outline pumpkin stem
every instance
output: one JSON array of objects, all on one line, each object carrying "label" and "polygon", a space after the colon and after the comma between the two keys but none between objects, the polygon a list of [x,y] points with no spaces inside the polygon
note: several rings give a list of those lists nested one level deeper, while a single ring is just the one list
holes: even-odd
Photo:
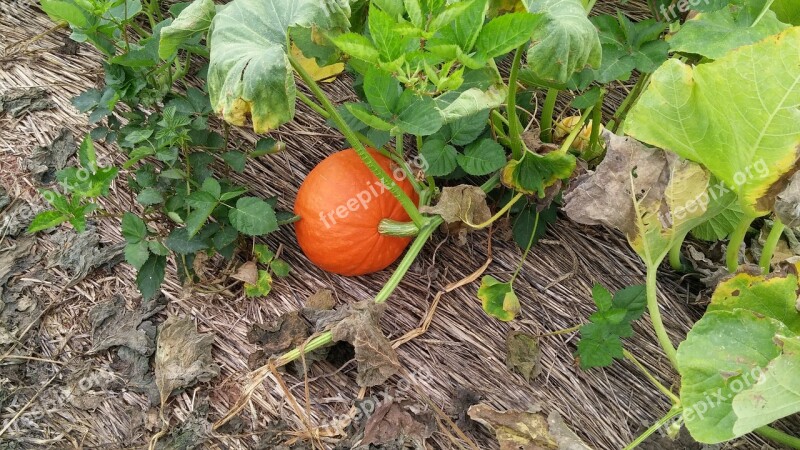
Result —
[{"label": "pumpkin stem", "polygon": [[390,219],[383,219],[379,222],[378,229],[379,233],[386,236],[403,237],[411,237],[419,235],[419,228],[412,222],[401,222]]}]

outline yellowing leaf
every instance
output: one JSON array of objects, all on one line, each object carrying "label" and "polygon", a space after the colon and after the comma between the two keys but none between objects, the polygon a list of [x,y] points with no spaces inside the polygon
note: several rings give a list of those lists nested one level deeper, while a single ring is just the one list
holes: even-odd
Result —
[{"label": "yellowing leaf", "polygon": [[702,164],[738,195],[743,210],[747,216],[755,217],[767,214],[773,207],[776,195],[796,168],[800,147],[800,65],[795,63],[800,59],[800,27],[795,27],[751,45],[740,47],[713,62],[690,66],[676,59],[669,60],[654,73],[648,87],[630,113],[625,126],[626,133],[648,143],[674,152],[685,158]]},{"label": "yellowing leaf", "polygon": [[321,67],[319,66],[314,58],[309,58],[304,55],[296,45],[292,44],[291,50],[292,54],[299,62],[302,67],[313,77],[315,81],[328,82],[333,82],[336,78],[344,69],[344,63],[336,63]]},{"label": "yellowing leaf", "polygon": [[483,276],[480,287],[477,293],[478,298],[481,299],[484,311],[490,315],[502,321],[510,321],[514,319],[521,309],[519,300],[514,291],[511,283],[503,283],[491,276]]}]

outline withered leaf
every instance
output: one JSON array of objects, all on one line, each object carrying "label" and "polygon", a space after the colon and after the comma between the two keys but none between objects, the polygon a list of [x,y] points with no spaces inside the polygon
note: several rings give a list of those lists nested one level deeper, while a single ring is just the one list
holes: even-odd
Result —
[{"label": "withered leaf", "polygon": [[485,404],[479,404],[470,408],[468,412],[470,418],[486,426],[495,432],[501,450],[591,450],[563,421],[560,415],[555,411],[546,416],[540,412],[512,410],[500,412]]},{"label": "withered leaf", "polygon": [[77,144],[72,133],[69,129],[64,128],[54,140],[47,146],[34,148],[27,162],[27,167],[30,172],[32,177],[37,183],[46,184],[50,184],[56,180],[56,172],[65,168],[70,157],[76,153],[77,149]]},{"label": "withered leaf", "polygon": [[486,201],[486,195],[478,186],[466,185],[460,185],[453,187],[444,187],[439,200],[435,206],[424,206],[420,208],[421,212],[441,215],[445,222],[449,224],[456,223],[472,224],[476,225],[491,219],[491,213]]},{"label": "withered leaf", "polygon": [[430,411],[425,411],[421,406],[409,401],[387,402],[379,406],[366,422],[361,445],[369,446],[388,445],[392,448],[405,448],[426,449],[425,442],[437,430],[436,421]]},{"label": "withered leaf", "polygon": [[800,170],[791,177],[789,182],[785,189],[777,195],[774,210],[778,218],[789,228],[795,228],[800,226]]},{"label": "withered leaf", "polygon": [[327,289],[322,289],[309,296],[305,303],[305,307],[314,310],[320,311],[333,309],[335,307],[336,301],[331,290]]},{"label": "withered leaf", "polygon": [[540,363],[541,355],[538,340],[535,336],[519,331],[510,331],[506,337],[506,347],[507,353],[506,360],[506,364],[509,370],[515,371],[521,375],[528,382],[539,375],[542,369]]},{"label": "withered leaf", "polygon": [[115,346],[122,346],[127,347],[141,355],[151,355],[154,349],[152,338],[148,337],[146,330],[141,325],[145,321],[162,310],[164,306],[158,304],[154,301],[144,303],[136,310],[127,310],[125,298],[116,294],[111,300],[99,304],[92,308],[89,314],[92,328],[92,347],[88,353],[94,353],[108,349]]},{"label": "withered leaf", "polygon": [[20,117],[26,113],[54,108],[57,105],[49,98],[49,94],[45,89],[36,87],[30,88],[12,88],[0,94],[0,113],[7,112],[14,118]]},{"label": "withered leaf", "polygon": [[100,236],[95,227],[90,225],[85,232],[78,233],[69,229],[57,231],[50,239],[59,249],[50,257],[48,264],[59,266],[69,273],[71,277],[67,284],[68,287],[74,285],[83,279],[92,271],[99,268],[110,268],[121,262],[124,258],[124,243],[114,244],[105,244],[100,242]]},{"label": "withered leaf", "polygon": [[347,310],[347,315],[331,328],[333,342],[346,341],[354,346],[358,372],[356,379],[358,385],[362,387],[369,387],[382,384],[389,378],[398,372],[399,362],[391,343],[381,331],[379,322],[387,304],[377,304],[369,300],[365,300],[351,305]]},{"label": "withered leaf", "polygon": [[253,324],[247,336],[249,342],[257,345],[261,348],[249,356],[248,364],[251,367],[258,367],[264,364],[272,355],[289,350],[302,344],[309,335],[309,328],[305,320],[301,318],[299,312],[294,311],[285,314],[273,321],[261,324]]},{"label": "withered leaf", "polygon": [[186,388],[198,382],[207,382],[219,374],[220,369],[213,361],[211,354],[211,348],[215,337],[212,333],[199,334],[193,321],[187,317],[182,318],[175,316],[170,316],[158,329],[157,347],[155,358],[155,378],[160,394],[162,406],[175,390]]},{"label": "withered leaf", "polygon": [[494,432],[501,450],[555,450],[559,448],[558,444],[550,434],[546,416],[540,413],[512,410],[500,412],[485,404],[478,404],[467,410],[470,418],[486,426]]},{"label": "withered leaf", "polygon": [[248,261],[243,263],[231,277],[235,279],[251,285],[256,285],[258,281],[258,270],[256,262],[252,261]]}]

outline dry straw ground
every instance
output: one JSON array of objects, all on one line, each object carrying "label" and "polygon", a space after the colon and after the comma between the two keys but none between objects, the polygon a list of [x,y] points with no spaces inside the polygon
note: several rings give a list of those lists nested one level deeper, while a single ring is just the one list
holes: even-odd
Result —
[{"label": "dry straw ground", "polygon": [[[598,449],[620,448],[647,424],[670,408],[668,402],[626,361],[607,369],[582,372],[573,363],[576,335],[551,336],[541,340],[543,373],[530,384],[505,369],[503,340],[510,329],[541,333],[573,326],[588,316],[593,309],[589,294],[594,281],[613,289],[644,281],[642,265],[619,236],[602,229],[583,228],[560,219],[529,257],[515,286],[523,305],[520,321],[505,325],[486,316],[475,296],[476,282],[444,295],[428,333],[398,348],[400,360],[410,373],[423,368],[432,374],[418,387],[445,411],[452,411],[454,394],[462,389],[473,391],[499,410],[540,405],[545,411],[558,411],[576,432]],[[121,264],[108,271],[98,270],[73,287],[66,287],[67,276],[56,268],[48,269],[55,283],[35,286],[35,298],[43,314],[12,348],[4,345],[0,354],[0,426],[13,422],[0,439],[0,448],[141,448],[158,429],[157,414],[145,396],[117,388],[100,391],[97,409],[82,409],[61,394],[72,379],[103,370],[114,373],[114,352],[87,355],[91,340],[88,310],[118,293],[132,309],[140,303],[131,267]],[[168,314],[193,317],[200,331],[215,333],[213,356],[222,371],[216,380],[172,397],[164,413],[173,428],[188,418],[193,409],[208,401],[210,422],[220,418],[237,399],[248,372],[247,358],[255,349],[245,337],[252,324],[264,322],[301,306],[306,298],[320,288],[333,289],[339,304],[370,298],[388,278],[390,271],[354,279],[325,274],[308,263],[298,248],[291,229],[283,229],[266,240],[273,248],[283,244],[283,256],[294,268],[291,276],[278,282],[269,298],[247,299],[229,279],[194,288],[180,286],[172,271],[162,289],[170,304],[155,319],[160,323]],[[40,203],[24,162],[35,146],[47,144],[65,127],[79,136],[89,130],[85,117],[74,111],[69,98],[103,81],[99,56],[83,45],[74,56],[60,50],[68,33],[60,29],[27,46],[23,42],[52,27],[52,22],[33,5],[2,0],[0,11],[0,94],[11,87],[40,87],[48,90],[57,107],[16,118],[0,115],[0,182],[16,199]],[[463,248],[437,233],[392,298],[382,329],[393,339],[418,326],[437,290],[475,271],[486,259],[488,232],[475,234]],[[289,209],[303,176],[321,159],[345,145],[339,135],[316,116],[300,106],[296,120],[271,134],[287,144],[287,151],[251,162],[240,180],[261,196],[280,195],[282,207]],[[297,430],[305,429],[272,377],[254,395],[233,431],[213,433],[201,448],[254,448],[271,423]],[[305,411],[314,425],[323,425],[334,416],[347,412],[358,393],[352,362],[341,370],[329,364],[316,364],[310,372],[310,404]],[[664,272],[660,288],[666,325],[677,343],[703,310],[677,277]],[[675,379],[644,318],[635,327],[636,337],[628,341],[629,348],[667,386]],[[512,271],[521,254],[514,244],[494,234],[493,259],[487,273],[502,278]],[[114,213],[135,208],[133,196],[118,182],[105,206]],[[115,218],[97,222],[104,242],[121,242]],[[482,449],[497,448],[490,433],[478,425],[469,433]],[[328,85],[328,91],[338,101],[352,97],[346,79]],[[297,398],[303,399],[303,379],[285,375],[286,383]],[[106,163],[122,160],[113,148],[99,146],[100,158]],[[446,437],[438,431],[430,442],[431,448],[452,448]],[[48,240],[41,238],[33,252],[42,256],[54,250]],[[233,132],[248,145],[259,137],[244,128]],[[762,442],[753,438],[736,443],[739,448],[761,448]],[[646,16],[646,8],[633,4],[625,6],[633,16]],[[611,103],[620,101],[626,87],[612,91]]]}]

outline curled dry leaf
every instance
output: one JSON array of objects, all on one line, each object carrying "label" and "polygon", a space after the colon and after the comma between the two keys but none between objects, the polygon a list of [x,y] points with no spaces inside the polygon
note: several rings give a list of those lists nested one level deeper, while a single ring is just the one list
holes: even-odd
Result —
[{"label": "curled dry leaf", "polygon": [[383,383],[398,372],[399,362],[391,343],[381,331],[379,321],[386,307],[386,304],[377,304],[368,300],[350,305],[345,311],[346,315],[331,327],[333,342],[346,341],[354,345],[358,371],[356,381],[360,387],[369,387],[379,385]]},{"label": "curled dry leaf", "polygon": [[258,281],[258,270],[256,262],[252,261],[247,261],[238,268],[236,272],[232,276],[232,278],[250,285],[255,285]]},{"label": "curled dry leaf", "polygon": [[322,289],[317,291],[308,298],[305,303],[305,308],[321,311],[330,310],[334,308],[336,301],[331,290],[327,289]]},{"label": "curled dry leaf", "polygon": [[370,446],[386,446],[390,448],[403,448],[426,449],[425,441],[434,434],[437,428],[436,420],[430,411],[426,411],[419,405],[413,402],[405,401],[389,402],[378,407],[365,424],[364,435],[360,444]]},{"label": "curled dry leaf", "polygon": [[180,318],[176,316],[171,316],[159,327],[155,360],[155,378],[160,393],[161,405],[165,403],[173,391],[191,386],[197,382],[207,382],[218,375],[220,369],[213,361],[211,350],[215,335],[209,333],[199,334],[193,321],[189,317]]},{"label": "curled dry leaf", "polygon": [[444,187],[439,200],[435,206],[424,206],[420,208],[421,212],[441,215],[445,222],[449,224],[455,223],[476,224],[482,223],[491,218],[491,213],[486,201],[486,195],[478,186],[464,185],[450,187]]},{"label": "curled dry leaf", "polygon": [[289,350],[302,344],[309,335],[309,328],[305,320],[301,318],[299,312],[294,311],[286,314],[271,322],[253,325],[247,336],[249,342],[260,346],[259,350],[251,354],[247,361],[250,367],[258,367],[266,363],[267,359],[275,354]]},{"label": "curled dry leaf", "polygon": [[780,193],[776,197],[774,209],[777,216],[787,227],[792,228],[800,226],[800,172],[796,172],[791,178],[785,189]]},{"label": "curled dry leaf", "polygon": [[575,222],[590,225],[604,225],[618,229],[625,233],[631,246],[642,258],[649,267],[655,267],[661,262],[675,241],[682,239],[692,228],[725,209],[725,204],[710,204],[708,200],[709,173],[697,164],[681,159],[677,155],[648,147],[632,138],[618,136],[606,131],[603,135],[607,142],[607,155],[595,172],[581,177],[576,187],[565,196],[565,212]]},{"label": "curled dry leaf", "polygon": [[553,412],[547,417],[540,412],[512,410],[500,412],[485,404],[479,404],[471,407],[468,411],[470,418],[486,426],[495,432],[501,450],[592,450],[579,437],[566,426],[558,413]]},{"label": "curled dry leaf", "polygon": [[444,187],[438,202],[433,206],[420,206],[420,211],[424,213],[441,215],[447,225],[450,232],[457,235],[461,244],[465,243],[465,234],[477,225],[487,221],[491,218],[491,213],[486,200],[486,195],[478,186],[464,185],[460,185],[452,187]]}]

